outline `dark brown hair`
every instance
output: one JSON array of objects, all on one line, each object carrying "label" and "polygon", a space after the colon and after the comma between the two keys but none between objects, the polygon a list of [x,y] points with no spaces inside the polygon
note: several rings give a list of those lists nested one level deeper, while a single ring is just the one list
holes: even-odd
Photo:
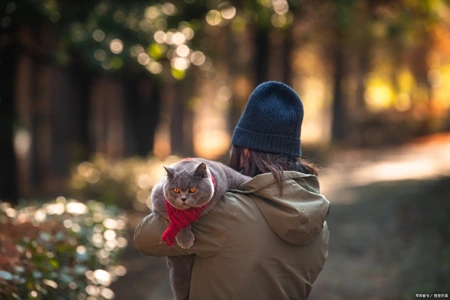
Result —
[{"label": "dark brown hair", "polygon": [[231,151],[229,166],[235,170],[247,176],[253,177],[259,174],[271,172],[278,184],[281,195],[283,191],[283,171],[296,171],[307,174],[318,175],[316,168],[312,164],[307,162],[303,159],[298,157],[293,157],[283,154],[279,154],[263,152],[247,148],[243,148],[233,145]]}]

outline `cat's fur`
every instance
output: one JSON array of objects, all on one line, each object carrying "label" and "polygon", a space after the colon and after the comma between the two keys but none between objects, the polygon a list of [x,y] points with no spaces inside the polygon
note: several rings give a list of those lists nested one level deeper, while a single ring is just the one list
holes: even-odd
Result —
[{"label": "cat's fur", "polygon": [[[203,211],[202,215],[206,213],[213,208],[215,204],[219,201],[227,190],[236,188],[241,184],[249,180],[250,177],[245,176],[230,168],[220,163],[208,160],[197,158],[193,158],[180,161],[168,167],[163,167],[166,169],[167,175],[154,187],[151,198],[153,206],[153,210],[168,218],[165,205],[166,200],[174,207],[178,209],[187,209],[191,207],[199,207],[209,202],[209,203]],[[168,265],[170,269],[170,276],[172,289],[177,300],[188,299],[189,295],[191,272],[194,260],[194,255],[185,256],[168,257]],[[194,243],[195,238],[189,226],[178,233],[176,240],[179,246],[188,250]],[[193,187],[197,188],[196,192],[190,194],[189,189]],[[214,188],[211,179],[211,173],[214,178],[216,183]],[[172,190],[177,187],[181,192],[177,193]]]}]

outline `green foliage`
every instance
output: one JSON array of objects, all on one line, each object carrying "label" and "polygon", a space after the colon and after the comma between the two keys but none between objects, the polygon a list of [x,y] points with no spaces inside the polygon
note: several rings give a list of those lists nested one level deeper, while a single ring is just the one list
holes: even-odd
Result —
[{"label": "green foliage", "polygon": [[99,154],[93,157],[90,161],[81,163],[73,170],[70,182],[72,193],[81,199],[95,199],[107,204],[111,204],[128,209],[132,207],[141,211],[147,211],[150,205],[148,201],[150,196],[152,187],[161,179],[165,172],[163,165],[169,165],[181,159],[175,156],[170,156],[164,159],[152,157],[146,159],[137,157],[115,161],[109,161]]},{"label": "green foliage", "polygon": [[[195,60],[195,52],[207,51],[208,47],[205,37],[210,35],[212,27],[224,27],[241,28],[255,23],[260,27],[268,30],[274,27],[287,28],[292,24],[293,16],[288,1],[281,0],[274,4],[269,0],[248,1],[128,1],[130,2],[54,0],[38,1],[26,0],[9,2],[7,11],[21,24],[45,24],[45,32],[53,39],[57,40],[57,46],[45,49],[56,64],[63,65],[70,65],[76,60],[90,70],[120,74],[140,74],[144,72],[151,76],[166,79],[170,77],[180,80],[185,77],[184,73],[193,65],[202,66],[204,61]],[[187,46],[190,52],[178,51],[179,46]],[[289,1],[294,7],[296,1]],[[205,67],[210,69],[210,63]]]},{"label": "green foliage", "polygon": [[74,200],[68,200],[59,196],[56,200],[43,205],[35,204],[14,209],[7,203],[0,203],[0,225],[2,229],[0,236],[0,299],[86,299],[89,295],[95,299],[112,299],[115,295],[108,287],[117,277],[125,274],[126,269],[118,264],[118,258],[123,248],[127,245],[127,241],[123,235],[126,223],[126,217],[120,211],[113,207],[108,207],[98,202],[90,201],[85,204]]}]

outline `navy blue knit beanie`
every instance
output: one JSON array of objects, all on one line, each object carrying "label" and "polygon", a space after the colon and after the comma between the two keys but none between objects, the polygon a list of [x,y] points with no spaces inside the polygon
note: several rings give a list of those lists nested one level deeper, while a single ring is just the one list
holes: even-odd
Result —
[{"label": "navy blue knit beanie", "polygon": [[246,108],[235,129],[232,139],[232,144],[240,147],[253,149],[263,152],[277,153],[284,154],[295,157],[301,157],[301,139],[300,141],[301,128],[304,112],[301,100],[295,91],[287,85],[279,82],[270,81],[263,83],[256,87],[249,99]]}]

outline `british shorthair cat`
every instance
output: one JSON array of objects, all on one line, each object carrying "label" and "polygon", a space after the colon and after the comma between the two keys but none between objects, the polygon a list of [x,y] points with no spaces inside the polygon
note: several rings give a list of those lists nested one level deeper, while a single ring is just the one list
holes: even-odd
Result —
[{"label": "british shorthair cat", "polygon": [[[171,221],[168,229],[163,233],[162,240],[169,246],[174,244],[174,239],[181,248],[188,249],[193,246],[195,238],[191,230],[190,223],[194,222],[202,215],[212,209],[228,189],[234,189],[251,178],[234,170],[220,163],[200,158],[188,158],[164,168],[168,174],[154,187],[151,197],[153,209]],[[171,287],[177,300],[188,299],[189,295],[191,272],[194,259],[194,254],[185,256],[167,257],[170,273]]]}]

